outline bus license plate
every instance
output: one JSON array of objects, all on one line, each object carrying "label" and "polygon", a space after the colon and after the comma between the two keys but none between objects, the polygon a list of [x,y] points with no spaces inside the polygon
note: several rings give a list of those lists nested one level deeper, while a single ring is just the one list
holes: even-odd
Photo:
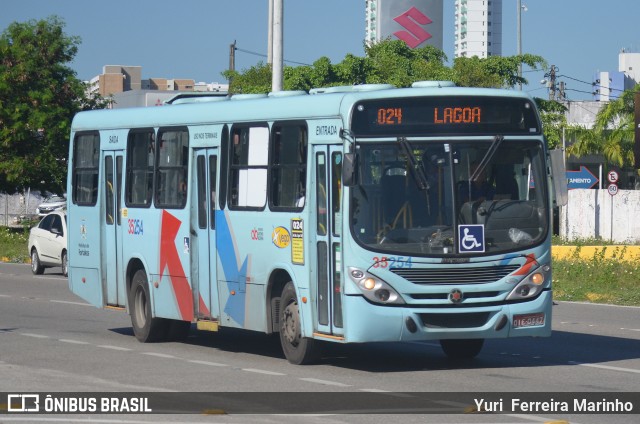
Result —
[{"label": "bus license plate", "polygon": [[529,327],[536,326],[540,326],[544,325],[545,321],[544,313],[536,313],[532,314],[516,315],[513,318],[513,328]]}]

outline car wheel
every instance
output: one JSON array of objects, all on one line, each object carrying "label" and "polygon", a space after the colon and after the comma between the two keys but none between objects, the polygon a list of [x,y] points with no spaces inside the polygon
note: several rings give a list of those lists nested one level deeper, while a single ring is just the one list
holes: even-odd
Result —
[{"label": "car wheel", "polygon": [[33,274],[39,275],[43,273],[44,271],[44,267],[41,263],[39,259],[39,256],[36,249],[34,247],[31,252],[31,267]]},{"label": "car wheel", "polygon": [[65,251],[63,251],[61,257],[61,262],[62,272],[65,277],[68,276],[68,259],[67,252]]}]

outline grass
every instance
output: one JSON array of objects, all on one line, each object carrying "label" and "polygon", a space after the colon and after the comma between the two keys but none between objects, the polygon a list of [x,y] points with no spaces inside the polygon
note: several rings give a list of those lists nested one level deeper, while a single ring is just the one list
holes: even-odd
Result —
[{"label": "grass", "polygon": [[[622,248],[618,254],[612,258],[605,259],[603,249],[588,259],[580,259],[578,248],[571,258],[553,261],[553,281],[554,299],[564,301],[578,301],[635,306],[640,306],[640,263],[624,260],[625,248]],[[5,227],[0,227],[0,262],[24,263],[29,261],[29,256],[27,248],[29,228],[26,224],[24,228],[12,229]],[[579,246],[600,245],[608,245],[600,240],[584,240],[577,243],[571,243]],[[560,239],[554,240],[554,244],[563,244]]]},{"label": "grass", "polygon": [[553,265],[554,300],[574,301],[583,301],[587,302],[634,306],[640,306],[640,264],[635,261],[625,260],[626,249],[624,247],[611,258],[605,258],[605,248],[595,253],[589,259],[580,259],[580,248],[575,250],[572,257],[562,260],[554,260]]},{"label": "grass", "polygon": [[29,233],[29,226],[25,226],[22,228],[18,228],[0,227],[0,262],[23,263],[29,261],[29,255],[27,249]]},{"label": "grass", "polygon": [[[598,238],[582,238],[574,239],[569,241],[561,237],[554,235],[552,238],[552,244],[555,246],[603,246],[620,245],[620,243],[611,241],[606,239]],[[633,245],[633,243],[625,243],[629,245]],[[634,244],[640,244],[639,242]]]}]

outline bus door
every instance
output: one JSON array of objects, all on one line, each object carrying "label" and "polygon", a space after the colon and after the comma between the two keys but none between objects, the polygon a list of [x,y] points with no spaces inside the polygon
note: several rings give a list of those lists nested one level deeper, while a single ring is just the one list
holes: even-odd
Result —
[{"label": "bus door", "polygon": [[317,277],[315,282],[317,293],[317,327],[319,332],[328,334],[343,335],[342,304],[341,263],[341,182],[342,160],[341,146],[314,146],[315,186],[317,223],[316,228],[316,243]]},{"label": "bus door", "polygon": [[196,305],[196,316],[201,319],[208,319],[217,320],[219,316],[219,308],[217,284],[217,264],[215,211],[217,206],[217,192],[218,148],[208,148],[195,150],[195,184],[191,184],[193,188],[192,196],[193,200],[191,214],[191,233],[193,240],[192,247],[197,251],[192,253],[191,275],[196,277],[193,281],[194,305]]},{"label": "bus door", "polygon": [[101,255],[101,261],[103,284],[103,293],[107,305],[125,307],[127,295],[124,282],[122,242],[122,221],[121,217],[122,199],[123,151],[104,151],[103,156],[103,162],[104,166],[103,201],[104,208],[101,209],[101,229],[105,245],[102,251],[111,253]]}]

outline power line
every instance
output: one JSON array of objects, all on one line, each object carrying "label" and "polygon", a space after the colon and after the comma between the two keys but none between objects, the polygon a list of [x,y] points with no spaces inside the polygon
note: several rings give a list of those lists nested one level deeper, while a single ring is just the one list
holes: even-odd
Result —
[{"label": "power line", "polygon": [[592,95],[596,93],[592,92],[590,92],[581,90],[565,88],[566,91],[573,91],[581,93],[592,94]]},{"label": "power line", "polygon": [[590,85],[593,84],[573,77],[567,75],[561,74],[562,75],[558,75],[558,77],[563,77],[579,82]]},{"label": "power line", "polygon": [[[236,51],[238,51],[249,54],[266,58],[268,58],[268,56],[264,54],[259,53],[236,47]],[[306,66],[313,66],[308,64],[300,62],[293,61],[284,59],[284,63],[285,62]]]},{"label": "power line", "polygon": [[558,75],[558,77],[562,77],[570,79],[578,82],[596,87],[605,88],[611,91],[616,91],[623,92],[626,90],[622,90],[614,88],[604,86],[600,84],[598,84],[594,82],[590,83],[567,75]]}]

